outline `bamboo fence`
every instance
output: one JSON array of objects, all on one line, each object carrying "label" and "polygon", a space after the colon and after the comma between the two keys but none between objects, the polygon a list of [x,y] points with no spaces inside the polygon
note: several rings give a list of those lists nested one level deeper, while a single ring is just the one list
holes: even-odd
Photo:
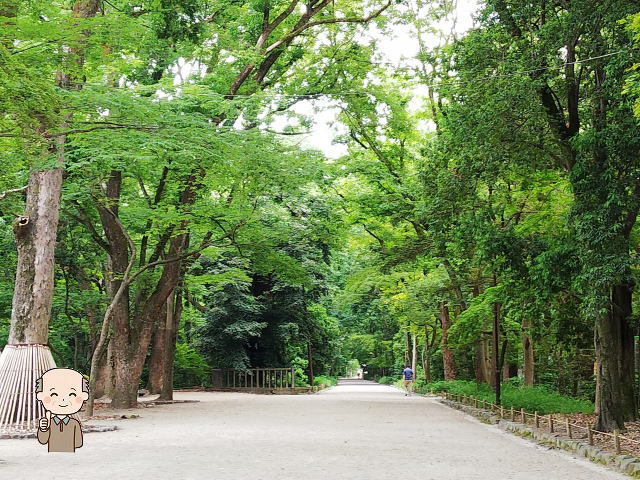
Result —
[{"label": "bamboo fence", "polygon": [[35,385],[36,381],[46,370],[57,367],[48,346],[40,344],[18,344],[6,346],[0,355],[0,431],[7,431],[13,429],[20,431],[34,430],[39,418],[44,415],[44,410],[36,398]]},{"label": "bamboo fence", "polygon": [[[444,396],[447,400],[451,400],[480,409],[489,410],[493,413],[498,413],[502,419],[508,418],[514,423],[518,418],[521,424],[528,424],[528,419],[531,419],[531,424],[540,429],[545,424],[550,433],[561,433],[562,430],[571,439],[576,438],[576,431],[584,431],[590,445],[594,446],[594,435],[602,435],[612,439],[616,454],[621,454],[621,441],[629,442],[633,444],[640,445],[640,441],[636,440],[620,435],[620,431],[616,429],[613,433],[599,431],[594,429],[589,426],[587,427],[572,423],[566,417],[564,421],[559,421],[553,417],[553,414],[543,415],[539,415],[538,412],[531,413],[527,412],[523,409],[517,410],[513,407],[506,409],[502,406],[471,395],[461,394],[457,394],[446,392],[431,392]],[[579,438],[586,438],[584,435]]]},{"label": "bamboo fence", "polygon": [[212,369],[212,382],[214,386],[218,387],[240,389],[282,389],[295,387],[295,367],[288,367],[286,368],[255,368],[244,370],[230,368],[216,369]]}]

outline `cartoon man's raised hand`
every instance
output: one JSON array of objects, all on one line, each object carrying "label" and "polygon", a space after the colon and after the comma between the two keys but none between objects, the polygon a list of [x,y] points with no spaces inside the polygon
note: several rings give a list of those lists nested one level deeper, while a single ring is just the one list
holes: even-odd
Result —
[{"label": "cartoon man's raised hand", "polygon": [[45,415],[45,417],[42,417],[39,421],[39,426],[40,430],[45,431],[49,429],[50,423],[51,412],[48,410],[46,410]]}]

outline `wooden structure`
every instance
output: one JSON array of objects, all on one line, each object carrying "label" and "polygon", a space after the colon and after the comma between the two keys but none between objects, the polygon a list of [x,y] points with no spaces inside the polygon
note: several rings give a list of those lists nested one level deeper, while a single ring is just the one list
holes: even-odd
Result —
[{"label": "wooden structure", "polygon": [[47,370],[56,366],[48,346],[41,344],[10,344],[5,347],[0,356],[0,431],[16,430],[23,431],[31,431],[37,427],[37,420],[44,415],[44,410],[36,398],[35,385],[38,378]]},{"label": "wooden structure", "polygon": [[212,383],[214,388],[247,389],[289,389],[295,387],[295,370],[292,366],[288,368],[255,368],[243,370],[229,368],[213,369],[212,374]]},{"label": "wooden structure", "polygon": [[[620,431],[616,429],[612,433],[599,431],[587,426],[570,423],[569,418],[565,417],[564,428],[558,431],[553,427],[558,420],[553,418],[553,414],[548,414],[546,424],[550,433],[560,433],[563,429],[569,439],[582,438],[586,438],[591,446],[595,445],[594,436],[600,436],[605,443],[608,441],[613,443],[612,449],[618,454],[622,453],[621,441],[625,442],[629,445],[640,445],[640,441],[624,436],[620,435]],[[493,413],[499,414],[501,419],[505,419],[505,410],[503,406],[491,402],[487,403],[485,399],[481,400],[474,396],[470,395],[446,392],[437,392],[433,391],[430,393],[442,395],[448,400],[479,408],[490,410]],[[515,422],[518,418],[520,423],[526,424],[530,423],[537,428],[541,428],[541,420],[544,416],[539,415],[537,411],[532,414],[527,412],[522,407],[518,412],[512,406],[509,412],[511,422]],[[576,435],[577,431],[585,432],[581,435]]]}]

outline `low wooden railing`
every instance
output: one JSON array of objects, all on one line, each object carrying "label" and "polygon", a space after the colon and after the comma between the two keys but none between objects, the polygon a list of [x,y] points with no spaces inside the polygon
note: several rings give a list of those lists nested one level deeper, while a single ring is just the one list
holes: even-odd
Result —
[{"label": "low wooden railing", "polygon": [[527,419],[532,419],[532,423],[536,428],[540,428],[541,423],[546,425],[551,434],[563,428],[570,439],[574,438],[576,430],[580,430],[585,432],[590,446],[594,446],[594,435],[602,435],[609,437],[613,440],[614,448],[617,454],[621,454],[621,441],[623,441],[635,444],[640,444],[640,441],[636,440],[620,435],[620,431],[616,429],[613,433],[599,431],[592,428],[571,423],[567,417],[564,422],[554,420],[553,414],[539,416],[538,412],[531,413],[527,412],[523,409],[517,410],[513,407],[506,409],[502,406],[470,395],[445,392],[431,392],[443,396],[448,400],[456,401],[463,404],[487,410],[499,414],[502,419],[509,415],[510,420],[515,422],[518,416],[522,424],[528,424]]},{"label": "low wooden railing", "polygon": [[293,388],[295,385],[295,370],[292,366],[288,368],[254,368],[245,370],[228,368],[216,369],[212,369],[212,382],[214,387],[244,389],[274,389]]}]

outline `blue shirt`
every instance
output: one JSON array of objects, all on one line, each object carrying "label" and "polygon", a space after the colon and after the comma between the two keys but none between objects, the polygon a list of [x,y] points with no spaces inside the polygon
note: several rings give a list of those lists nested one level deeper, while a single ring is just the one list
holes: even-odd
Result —
[{"label": "blue shirt", "polygon": [[407,368],[404,369],[402,373],[405,380],[412,380],[413,375],[413,371],[412,369],[407,367]]}]

